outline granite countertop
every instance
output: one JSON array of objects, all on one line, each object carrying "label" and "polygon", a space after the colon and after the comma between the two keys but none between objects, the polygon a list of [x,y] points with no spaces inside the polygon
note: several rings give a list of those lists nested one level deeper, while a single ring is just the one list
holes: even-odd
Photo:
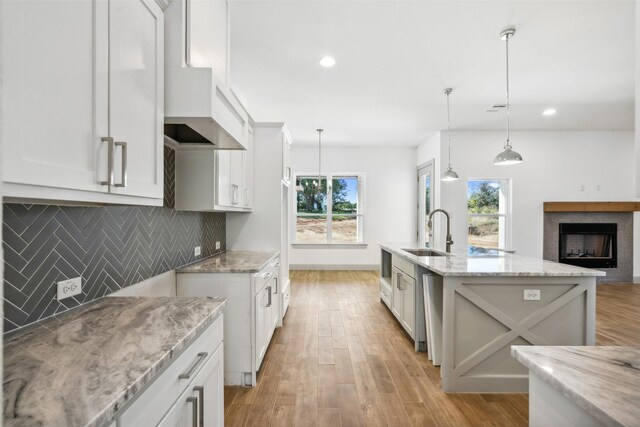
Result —
[{"label": "granite countertop", "polygon": [[227,299],[219,298],[202,298],[162,297],[150,298],[128,297],[103,298],[9,334],[4,339],[4,426],[40,425],[45,426],[101,426],[107,424],[116,412],[160,370],[179,354],[202,331],[221,313]]},{"label": "granite countertop", "polygon": [[176,273],[254,273],[260,271],[271,262],[279,255],[279,251],[255,251],[239,250],[237,251],[228,251],[218,255],[204,259],[189,265],[176,269]]},{"label": "granite countertop", "polygon": [[512,346],[511,354],[534,374],[606,425],[617,426],[627,426],[638,425],[640,418],[640,347],[590,346],[571,347],[567,346]]},{"label": "granite countertop", "polygon": [[453,246],[452,253],[445,256],[417,256],[402,249],[425,249],[425,247],[415,243],[378,243],[382,248],[443,276],[525,276],[538,277],[542,276],[559,277],[582,277],[605,276],[605,272],[538,259],[520,256],[505,252],[486,250],[475,250],[480,253],[470,255],[468,246]]}]

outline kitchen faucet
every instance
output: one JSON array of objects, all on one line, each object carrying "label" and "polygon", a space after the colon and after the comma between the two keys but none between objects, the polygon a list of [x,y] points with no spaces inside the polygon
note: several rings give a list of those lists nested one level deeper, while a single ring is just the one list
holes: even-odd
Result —
[{"label": "kitchen faucet", "polygon": [[449,253],[451,252],[451,246],[453,243],[451,234],[450,229],[450,218],[449,214],[446,210],[442,209],[434,209],[429,213],[427,226],[432,235],[432,216],[437,212],[442,212],[446,217],[447,224],[446,247],[446,252]]}]

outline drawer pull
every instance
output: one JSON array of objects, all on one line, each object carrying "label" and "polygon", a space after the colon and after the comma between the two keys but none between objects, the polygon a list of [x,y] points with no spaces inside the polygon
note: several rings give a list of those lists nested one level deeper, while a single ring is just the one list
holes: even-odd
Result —
[{"label": "drawer pull", "polygon": [[271,307],[272,303],[272,294],[271,292],[272,288],[271,286],[267,286],[268,292],[268,301],[266,307]]},{"label": "drawer pull", "polygon": [[199,417],[199,425],[200,427],[204,427],[204,401],[205,403],[204,396],[204,386],[194,386],[193,391],[199,392],[199,406],[200,412]]},{"label": "drawer pull", "polygon": [[271,277],[273,273],[271,272],[264,272],[266,273],[262,273],[261,278],[267,278],[267,279]]},{"label": "drawer pull", "polygon": [[179,375],[179,379],[189,379],[193,373],[194,373],[197,368],[204,360],[207,357],[208,353],[206,352],[201,352],[197,354],[198,361],[197,359],[195,363],[194,363],[187,373],[183,373]]},{"label": "drawer pull", "polygon": [[198,399],[195,397],[190,397],[186,399],[186,402],[192,404],[192,426],[194,427],[198,427],[197,421],[198,417],[197,406],[198,408]]}]

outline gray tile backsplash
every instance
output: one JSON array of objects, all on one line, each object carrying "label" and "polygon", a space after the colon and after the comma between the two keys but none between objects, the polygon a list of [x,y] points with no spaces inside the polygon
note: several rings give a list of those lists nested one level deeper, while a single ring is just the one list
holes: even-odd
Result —
[{"label": "gray tile backsplash", "polygon": [[[140,281],[194,261],[194,246],[201,246],[202,258],[214,254],[216,240],[221,242],[220,252],[226,248],[225,213],[178,212],[169,207],[119,206],[95,207],[77,207],[46,205],[3,204],[4,292],[4,330],[9,331],[93,300]],[[56,298],[56,282],[78,276],[82,276],[82,294],[59,301]],[[169,182],[164,200],[173,205],[173,168],[168,158],[169,164],[165,171],[165,184]]]}]

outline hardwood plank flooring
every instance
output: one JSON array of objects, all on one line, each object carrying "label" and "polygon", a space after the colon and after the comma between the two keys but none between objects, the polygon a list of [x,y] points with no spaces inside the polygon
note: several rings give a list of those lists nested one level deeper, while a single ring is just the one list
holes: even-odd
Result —
[{"label": "hardwood plank flooring", "polygon": [[[528,418],[528,398],[526,394],[447,394],[441,391],[439,370],[428,361],[425,353],[414,353],[412,342],[386,307],[378,300],[378,273],[371,271],[291,271],[292,300],[282,328],[277,329],[266,356],[255,388],[225,387],[225,425],[230,426],[451,426],[526,426]],[[597,345],[640,345],[640,285],[624,284],[604,284],[597,287]]]}]

